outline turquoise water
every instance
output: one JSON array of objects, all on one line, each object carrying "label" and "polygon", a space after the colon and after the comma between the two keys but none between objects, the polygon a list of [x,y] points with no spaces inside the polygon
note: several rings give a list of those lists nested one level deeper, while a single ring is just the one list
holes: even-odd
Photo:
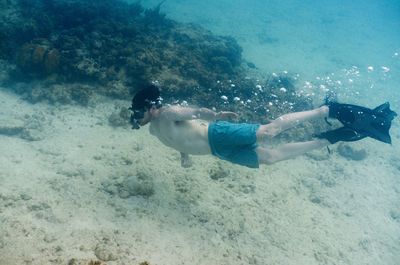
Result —
[{"label": "turquoise water", "polygon": [[[391,99],[392,103],[398,107],[400,75],[400,1],[296,1],[292,0],[280,1],[273,0],[265,1],[260,0],[208,1],[180,1],[169,0],[162,4],[161,9],[170,18],[185,22],[193,22],[201,25],[217,34],[234,36],[242,47],[244,58],[256,64],[257,67],[270,73],[286,71],[300,74],[301,86],[306,82],[318,83],[310,92],[321,92],[319,88],[320,81],[329,76],[331,80],[340,81],[333,86],[341,93],[344,100],[357,101],[374,105],[379,101]],[[146,7],[153,7],[161,1],[155,0],[142,2]],[[370,98],[373,92],[374,99]]]},{"label": "turquoise water", "polygon": [[[375,264],[398,265],[400,258],[400,143],[399,117],[394,120],[391,131],[393,146],[369,139],[348,144],[331,145],[331,154],[324,149],[273,165],[263,166],[256,171],[218,160],[213,157],[193,157],[193,168],[181,168],[179,153],[163,145],[144,128],[138,131],[110,125],[110,116],[129,106],[130,100],[100,99],[86,106],[39,103],[32,104],[9,91],[6,83],[0,90],[1,112],[0,161],[0,265],[19,264],[92,264],[96,259],[110,265],[141,264],[161,265],[176,264],[256,265],[309,264]],[[393,109],[400,113],[400,1],[343,1],[218,0],[214,1],[166,0],[160,8],[170,18],[181,22],[199,24],[216,34],[233,36],[243,48],[243,57],[266,75],[286,72],[297,79],[296,89],[311,97],[318,106],[327,92],[334,91],[341,102],[356,103],[372,107],[389,100]],[[142,0],[146,8],[157,6],[162,0]]]}]

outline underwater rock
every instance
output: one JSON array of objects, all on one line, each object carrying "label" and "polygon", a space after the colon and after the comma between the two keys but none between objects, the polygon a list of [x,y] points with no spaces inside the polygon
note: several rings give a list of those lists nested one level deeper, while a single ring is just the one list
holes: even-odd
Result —
[{"label": "underwater rock", "polygon": [[99,79],[101,72],[100,66],[96,61],[91,58],[83,58],[82,60],[77,63],[74,67],[77,75],[81,78],[94,80]]},{"label": "underwater rock", "polygon": [[26,74],[31,74],[35,77],[40,76],[44,76],[57,72],[60,62],[60,54],[58,50],[47,46],[50,44],[32,43],[26,43],[21,47],[17,53],[17,57],[16,62],[17,66]]},{"label": "underwater rock", "polygon": [[153,182],[149,180],[147,176],[143,176],[142,174],[138,174],[137,176],[127,176],[122,182],[119,188],[119,196],[122,198],[127,198],[133,196],[138,196],[149,197],[154,194],[154,187]]},{"label": "underwater rock", "polygon": [[108,120],[110,125],[114,127],[122,127],[127,126],[131,123],[129,123],[130,117],[130,112],[127,107],[122,107],[119,112],[114,112],[110,115]]},{"label": "underwater rock", "polygon": [[230,174],[230,170],[224,167],[223,166],[220,162],[217,162],[216,166],[215,166],[209,170],[209,177],[214,180],[217,180],[225,178],[229,176]]},{"label": "underwater rock", "polygon": [[317,204],[323,204],[325,198],[320,194],[314,192],[309,195],[309,199],[312,203]]},{"label": "underwater rock", "polygon": [[35,211],[46,210],[51,208],[50,205],[44,202],[40,202],[40,203],[33,204],[28,206],[27,208],[31,211]]},{"label": "underwater rock", "polygon": [[49,102],[51,102],[70,103],[72,101],[71,96],[71,92],[70,94],[68,88],[60,84],[55,84],[47,87],[45,86],[37,86],[32,90],[31,97],[34,102],[40,101],[41,99],[45,98],[49,100]]},{"label": "underwater rock", "polygon": [[110,180],[108,180],[101,183],[101,189],[105,192],[113,196],[118,194],[118,188],[117,184]]},{"label": "underwater rock", "polygon": [[45,128],[51,123],[48,119],[44,117],[44,115],[40,113],[37,113],[32,115],[26,115],[22,118],[8,118],[0,117],[0,135],[15,136],[30,141],[35,141],[42,140],[45,136]]},{"label": "underwater rock", "polygon": [[32,212],[32,213],[36,218],[45,220],[46,221],[52,223],[59,223],[60,221],[55,215],[50,205],[44,202],[36,202],[32,201],[31,203],[27,205],[27,209]]},{"label": "underwater rock", "polygon": [[58,84],[50,81],[48,79],[42,83],[31,84],[27,83],[20,83],[13,89],[18,93],[25,94],[30,101],[35,103],[41,101],[46,100],[50,103],[61,103],[66,104],[77,103],[86,106],[89,102],[93,93],[93,88],[92,86],[79,83],[67,84]]},{"label": "underwater rock", "polygon": [[102,189],[106,192],[112,195],[117,195],[121,198],[124,199],[135,196],[139,196],[147,198],[151,196],[155,193],[153,181],[152,182],[152,177],[145,172],[139,171],[136,175],[126,176],[122,178],[118,178],[111,181],[107,181],[102,183]]},{"label": "underwater rock", "polygon": [[70,265],[107,265],[101,261],[97,260],[80,260],[73,258],[69,260],[67,264]]},{"label": "underwater rock", "polygon": [[111,245],[102,243],[101,243],[97,245],[94,251],[95,256],[100,260],[105,261],[114,261],[118,259],[116,254],[114,253],[116,252]]},{"label": "underwater rock", "polygon": [[44,114],[40,113],[35,113],[37,114],[29,115],[25,115],[25,124],[23,129],[20,134],[20,138],[30,141],[37,141],[41,140],[45,138],[45,130],[51,123],[51,122]]},{"label": "underwater rock", "polygon": [[251,184],[243,184],[239,186],[239,190],[244,193],[247,194],[255,193],[256,187],[255,185]]},{"label": "underwater rock", "polygon": [[14,194],[4,194],[0,193],[0,206],[9,207],[14,207],[15,203],[17,203],[17,202],[22,199],[18,196]]},{"label": "underwater rock", "polygon": [[395,221],[400,222],[400,210],[398,209],[394,209],[396,210],[391,210],[390,213],[390,217]]},{"label": "underwater rock", "polygon": [[335,186],[336,185],[336,181],[335,174],[331,174],[327,173],[329,174],[320,174],[316,177],[320,182],[322,186],[331,187]]},{"label": "underwater rock", "polygon": [[341,143],[338,147],[337,149],[339,154],[340,155],[350,160],[360,161],[365,159],[367,156],[367,152],[363,149],[356,149],[350,145]]},{"label": "underwater rock", "polygon": [[[109,81],[104,88],[105,89],[99,89],[98,91],[103,94],[110,97],[120,99],[124,99],[131,98],[131,96],[129,93],[129,88],[127,85],[120,81]],[[124,71],[119,71],[121,72],[117,75],[124,75]],[[121,79],[124,80],[124,78]]]},{"label": "underwater rock", "polygon": [[20,194],[20,198],[23,200],[27,201],[32,199],[32,196],[30,194],[23,192]]}]

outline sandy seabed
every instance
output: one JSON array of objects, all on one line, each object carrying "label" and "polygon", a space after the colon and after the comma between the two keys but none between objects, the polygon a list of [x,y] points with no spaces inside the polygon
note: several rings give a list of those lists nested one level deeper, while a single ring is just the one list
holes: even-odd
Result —
[{"label": "sandy seabed", "polygon": [[2,89],[0,93],[0,236],[0,264],[87,264],[91,261],[100,261],[104,264],[193,264],[376,264],[396,265],[400,259],[400,158],[397,146],[400,137],[398,127],[393,130],[393,146],[385,145],[369,139],[351,144],[355,148],[367,150],[368,157],[361,161],[351,161],[339,155],[334,145],[331,156],[324,150],[271,166],[263,166],[258,170],[249,169],[218,160],[212,157],[193,157],[193,167],[186,169],[181,167],[178,153],[163,146],[149,134],[146,127],[139,131],[109,126],[108,117],[127,102],[101,99],[90,107],[68,106],[52,106],[42,103],[33,105]]}]

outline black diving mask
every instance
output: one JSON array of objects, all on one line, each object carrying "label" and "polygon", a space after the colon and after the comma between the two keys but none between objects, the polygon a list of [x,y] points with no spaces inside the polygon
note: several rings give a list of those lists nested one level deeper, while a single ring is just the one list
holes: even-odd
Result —
[{"label": "black diving mask", "polygon": [[139,109],[134,109],[133,105],[128,109],[132,111],[132,113],[130,118],[130,122],[132,126],[132,129],[140,129],[139,119],[140,120],[144,118],[144,116],[145,112],[149,110],[152,106],[156,106],[154,107],[158,108],[162,107],[162,98],[159,97],[155,100],[157,101],[151,101],[147,99],[146,98],[145,102],[147,105],[146,107]]},{"label": "black diving mask", "polygon": [[144,118],[144,113],[145,115],[146,110],[143,109],[139,110],[133,110],[131,107],[130,110],[134,113],[132,113],[130,118],[130,122],[132,126],[132,129],[140,129],[140,127],[139,120]]}]

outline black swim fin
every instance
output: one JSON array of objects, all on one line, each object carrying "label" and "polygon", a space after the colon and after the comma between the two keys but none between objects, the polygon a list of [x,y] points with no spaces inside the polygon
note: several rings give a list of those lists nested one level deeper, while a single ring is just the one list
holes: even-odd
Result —
[{"label": "black swim fin", "polygon": [[387,102],[373,109],[355,105],[347,104],[343,104],[335,102],[327,102],[329,109],[329,117],[339,120],[345,127],[353,130],[360,135],[366,137],[370,137],[385,143],[391,144],[391,138],[389,132],[392,121],[398,114],[390,109],[390,104]]},{"label": "black swim fin", "polygon": [[343,141],[347,142],[358,141],[368,136],[361,134],[360,134],[356,131],[350,128],[346,127],[340,127],[340,128],[333,130],[321,133],[322,134],[314,135],[318,138],[323,139],[327,139],[331,144],[335,144],[339,141]]}]

